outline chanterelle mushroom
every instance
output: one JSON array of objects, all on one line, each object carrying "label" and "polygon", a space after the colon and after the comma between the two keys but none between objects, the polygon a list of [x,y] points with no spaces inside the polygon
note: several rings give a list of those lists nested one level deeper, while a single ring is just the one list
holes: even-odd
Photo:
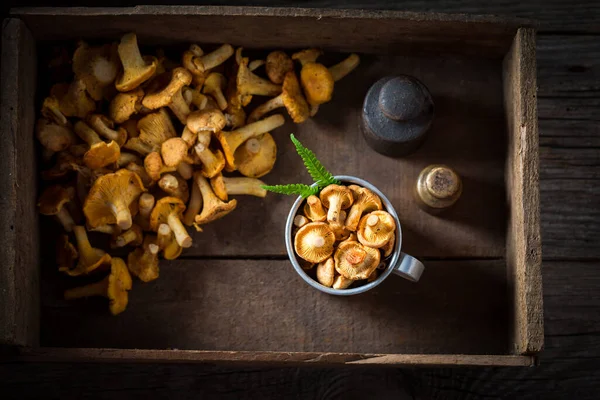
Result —
[{"label": "chanterelle mushroom", "polygon": [[159,111],[148,114],[139,120],[137,126],[140,133],[138,139],[145,144],[149,145],[154,149],[151,151],[158,151],[163,142],[170,138],[176,137],[176,132],[171,120],[166,110],[162,108]]},{"label": "chanterelle mushroom", "polygon": [[358,55],[353,53],[344,60],[337,64],[331,67],[329,67],[329,71],[334,81],[338,81],[344,77],[356,68],[360,64],[360,59]]},{"label": "chanterelle mushroom", "polygon": [[224,76],[220,73],[212,72],[206,78],[203,88],[203,93],[212,95],[216,101],[220,110],[225,110],[228,104],[223,92],[226,86],[226,80]]},{"label": "chanterelle mushroom", "polygon": [[158,259],[159,245],[152,243],[147,243],[145,246],[136,248],[135,250],[129,253],[127,260],[127,266],[130,272],[144,282],[149,282],[158,278],[159,276],[159,263]]},{"label": "chanterelle mushroom", "polygon": [[140,226],[133,224],[129,229],[121,233],[114,238],[113,247],[125,247],[126,245],[130,245],[135,247],[140,246],[143,242],[144,238],[142,230]]},{"label": "chanterelle mushroom", "polygon": [[356,280],[367,279],[380,263],[380,253],[378,249],[365,246],[357,242],[344,242],[340,243],[334,255],[335,267],[338,273],[348,279]]},{"label": "chanterelle mushroom", "polygon": [[114,130],[114,125],[113,121],[102,115],[98,114],[92,114],[87,117],[87,122],[90,127],[97,133],[101,136],[109,140],[114,141],[120,146],[124,145],[127,139],[127,131],[123,128],[118,128],[118,130]]},{"label": "chanterelle mushroom", "polygon": [[47,149],[53,152],[59,152],[65,150],[75,143],[76,137],[69,127],[67,126],[56,124],[45,118],[39,118],[36,124],[36,135],[41,144]]},{"label": "chanterelle mushroom", "polygon": [[187,203],[189,199],[189,190],[187,182],[185,180],[178,176],[170,174],[164,174],[158,182],[159,187],[166,193],[170,196],[179,198],[185,203]]},{"label": "chanterelle mushroom", "polygon": [[266,59],[266,65],[265,67],[267,75],[272,82],[276,84],[282,84],[284,80],[285,75],[289,72],[293,71],[294,67],[292,59],[283,51],[274,51],[269,53]]},{"label": "chanterelle mushroom", "polygon": [[169,167],[165,166],[160,153],[156,152],[152,152],[147,155],[144,160],[144,167],[149,177],[154,181],[158,181],[163,173],[176,171],[176,167]]},{"label": "chanterelle mushroom", "polygon": [[317,281],[323,285],[327,287],[331,287],[333,285],[335,276],[335,265],[333,257],[328,257],[325,261],[318,264],[317,266],[316,273]]},{"label": "chanterelle mushroom", "polygon": [[351,191],[346,186],[332,184],[323,189],[320,194],[320,198],[324,206],[328,208],[327,221],[331,224],[340,224],[340,211],[349,208],[353,202],[353,196]]},{"label": "chanterelle mushroom", "polygon": [[295,250],[298,256],[307,261],[313,263],[319,263],[324,261],[333,254],[335,240],[335,236],[328,224],[320,222],[312,222],[305,225],[298,230],[294,239],[294,244]]},{"label": "chanterelle mushroom", "polygon": [[211,179],[210,181],[214,192],[221,200],[226,201],[228,200],[228,195],[250,195],[258,197],[266,197],[267,191],[262,187],[265,183],[257,179],[244,177],[225,177],[220,174]]},{"label": "chanterelle mushroom", "polygon": [[56,246],[56,260],[59,267],[59,271],[67,270],[71,270],[75,267],[72,266],[79,256],[77,251],[73,245],[69,240],[69,236],[64,234],[59,236]]},{"label": "chanterelle mushroom", "polygon": [[141,226],[145,230],[150,230],[150,218],[151,212],[154,207],[155,202],[155,198],[152,194],[148,193],[142,193],[138,200],[138,206],[139,212],[135,219],[136,223]]},{"label": "chanterelle mushroom", "polygon": [[90,148],[85,154],[83,158],[86,165],[91,169],[98,169],[116,162],[120,156],[120,147],[114,140],[107,143],[101,140],[97,133],[83,121],[78,121],[74,127],[76,134],[90,146]]},{"label": "chanterelle mushroom", "polygon": [[381,199],[377,195],[367,188],[361,188],[356,191],[357,196],[354,200],[354,202],[348,214],[345,224],[346,228],[351,231],[356,231],[358,224],[363,213],[382,209]]},{"label": "chanterelle mushroom", "polygon": [[197,137],[197,142],[194,148],[195,153],[202,163],[202,175],[208,178],[212,178],[222,171],[225,166],[226,162],[225,158],[221,150],[212,151],[209,147],[211,137],[211,133],[207,131],[200,131]]},{"label": "chanterelle mushroom", "polygon": [[362,217],[358,225],[357,235],[359,240],[363,245],[375,248],[381,248],[389,241],[396,228],[395,220],[388,212],[379,210],[380,211],[374,211]]},{"label": "chanterelle mushroom", "polygon": [[79,256],[79,261],[75,268],[70,268],[60,267],[59,271],[64,272],[70,276],[77,276],[89,274],[95,271],[101,270],[111,262],[111,256],[102,250],[92,247],[89,241],[85,227],[81,226],[75,226],[73,230],[77,244]]},{"label": "chanterelle mushroom", "polygon": [[114,122],[119,124],[128,120],[134,114],[138,112],[142,109],[142,99],[144,96],[144,92],[142,88],[138,88],[128,92],[119,93],[110,101],[108,115]]},{"label": "chanterelle mushroom", "polygon": [[67,232],[71,232],[75,224],[74,220],[69,212],[65,207],[65,205],[74,199],[71,192],[65,188],[59,185],[54,185],[49,187],[43,192],[38,201],[38,205],[40,214],[50,216],[55,216]]},{"label": "chanterelle mushroom", "polygon": [[195,220],[195,216],[199,214],[201,209],[202,209],[203,203],[202,195],[200,191],[199,187],[196,182],[195,174],[199,174],[195,171],[191,185],[192,186],[190,200],[184,215],[183,221],[185,225],[190,226],[194,224]]},{"label": "chanterelle mushroom", "polygon": [[109,44],[97,47],[90,47],[87,43],[80,41],[73,55],[72,63],[74,75],[83,81],[87,91],[94,100],[99,101],[103,99],[104,95],[104,89],[113,83],[119,71],[119,65],[118,56],[115,45]]},{"label": "chanterelle mushroom", "polygon": [[111,265],[111,273],[101,281],[84,286],[66,290],[64,294],[65,299],[68,300],[94,296],[101,296],[109,298],[109,307],[110,311],[113,315],[117,315],[125,310],[128,303],[128,292],[132,286],[132,280],[126,265],[122,259],[118,258],[112,258]]},{"label": "chanterelle mushroom", "polygon": [[60,112],[68,117],[74,117],[85,118],[87,115],[95,110],[96,106],[95,102],[89,96],[85,88],[85,84],[80,79],[76,79],[70,84],[57,84],[52,87],[50,92],[51,96],[57,99],[59,104]]},{"label": "chanterelle mushroom", "polygon": [[355,281],[347,278],[342,275],[337,275],[335,278],[332,288],[339,290],[348,288]]},{"label": "chanterelle mushroom", "polygon": [[165,223],[169,225],[175,235],[177,242],[181,247],[186,248],[192,246],[192,238],[190,237],[180,219],[186,207],[180,199],[175,197],[165,197],[157,201],[150,218],[150,225],[152,230],[157,231],[160,224]]},{"label": "chanterelle mushroom", "polygon": [[224,152],[228,167],[232,170],[236,170],[236,163],[234,159],[234,153],[240,145],[249,139],[266,133],[284,124],[285,120],[281,114],[275,114],[264,119],[254,122],[230,132],[221,131],[217,133],[217,137]]},{"label": "chanterelle mushroom", "polygon": [[267,132],[268,133],[249,139],[234,152],[234,159],[236,163],[237,170],[243,175],[252,178],[259,178],[269,173],[273,168],[276,162],[277,148],[276,144],[271,134]]},{"label": "chanterelle mushroom", "polygon": [[178,67],[170,71],[165,72],[152,80],[146,89],[146,94],[141,102],[143,106],[151,110],[157,109],[165,106],[169,107],[180,121],[185,124],[190,111],[189,105],[184,98],[182,93],[183,87],[189,85],[192,79],[191,73],[183,67]]},{"label": "chanterelle mushroom", "polygon": [[308,103],[313,106],[316,106],[330,101],[333,93],[334,80],[330,71],[324,65],[315,62],[317,58],[322,52],[316,49],[309,49],[300,52],[293,55],[292,58],[301,62],[302,66],[300,74],[300,80]]},{"label": "chanterelle mushroom", "polygon": [[68,124],[68,121],[66,117],[60,110],[60,106],[57,98],[53,96],[50,96],[44,99],[41,111],[42,115],[49,120],[53,121],[57,124],[64,126]]},{"label": "chanterelle mushroom", "polygon": [[167,260],[172,260],[178,258],[181,254],[183,249],[177,242],[173,234],[171,229],[168,225],[163,223],[159,225],[157,232],[157,244],[160,249],[163,253],[163,257]]},{"label": "chanterelle mushroom", "polygon": [[161,155],[165,165],[168,167],[176,167],[182,162],[193,163],[193,159],[188,155],[188,145],[183,139],[178,137],[168,139],[162,143],[161,148]]},{"label": "chanterelle mushroom", "polygon": [[383,257],[387,257],[391,255],[394,249],[395,241],[395,235],[393,231],[392,233],[389,240],[387,241],[385,245],[380,248],[380,249],[383,253]]},{"label": "chanterelle mushroom", "polygon": [[303,123],[309,116],[309,107],[304,97],[295,73],[291,71],[286,73],[283,81],[282,92],[279,96],[275,97],[254,109],[247,119],[249,123],[253,122],[275,109],[282,107],[286,108],[290,116],[295,123]]},{"label": "chanterelle mushroom", "polygon": [[199,188],[202,195],[203,205],[201,214],[195,216],[195,224],[202,225],[214,221],[223,217],[235,209],[237,205],[237,200],[233,199],[228,202],[224,202],[217,197],[206,178],[200,174],[195,174],[194,178]]},{"label": "chanterelle mushroom", "polygon": [[281,93],[281,86],[262,78],[251,72],[248,68],[249,59],[243,57],[239,65],[236,79],[237,91],[238,96],[252,95],[271,96],[275,96]]},{"label": "chanterelle mushroom", "polygon": [[308,219],[314,222],[324,222],[327,218],[327,211],[323,207],[321,200],[316,195],[312,195],[307,198],[306,203],[304,207],[304,213]]},{"label": "chanterelle mushroom", "polygon": [[206,110],[194,111],[188,117],[186,127],[192,134],[197,134],[202,131],[217,132],[221,131],[226,126],[226,119],[223,113],[217,109],[204,109]]},{"label": "chanterelle mushroom", "polygon": [[133,33],[128,33],[123,36],[118,47],[118,51],[121,62],[123,66],[123,72],[116,78],[115,87],[122,92],[127,92],[136,88],[152,77],[157,67],[157,59],[153,56],[146,56],[142,57],[137,42],[137,36]]},{"label": "chanterelle mushroom", "polygon": [[130,210],[130,204],[137,200],[141,193],[145,191],[144,187],[138,175],[126,169],[121,169],[114,173],[102,176],[95,181],[84,203],[83,210],[89,226],[94,227],[107,224],[116,224],[122,229],[129,229],[132,225],[132,216]]}]

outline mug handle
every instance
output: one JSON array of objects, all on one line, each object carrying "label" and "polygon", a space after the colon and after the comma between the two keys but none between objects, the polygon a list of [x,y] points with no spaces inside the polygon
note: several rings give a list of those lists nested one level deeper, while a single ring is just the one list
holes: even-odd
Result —
[{"label": "mug handle", "polygon": [[425,268],[424,264],[416,258],[409,255],[401,252],[399,258],[397,262],[393,267],[393,273],[413,282],[418,282]]}]

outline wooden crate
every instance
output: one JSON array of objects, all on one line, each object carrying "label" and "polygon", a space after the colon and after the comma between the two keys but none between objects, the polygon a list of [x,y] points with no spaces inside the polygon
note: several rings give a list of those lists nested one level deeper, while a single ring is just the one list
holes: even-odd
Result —
[{"label": "wooden crate", "polygon": [[[120,9],[19,9],[3,24],[1,110],[2,124],[0,266],[0,341],[20,360],[221,362],[323,364],[499,365],[526,366],[534,364],[543,343],[538,181],[538,144],[536,102],[535,30],[520,22],[473,16],[336,10],[216,7],[141,7]],[[403,250],[422,259],[427,269],[418,285],[392,276],[373,291],[348,299],[319,293],[300,280],[287,259],[282,229],[293,198],[270,194],[265,199],[241,198],[236,212],[194,235],[194,244],[179,261],[161,262],[161,278],[147,285],[135,281],[126,313],[111,318],[102,299],[67,303],[61,299],[62,289],[79,284],[58,274],[52,260],[48,235],[36,212],[37,183],[36,148],[33,131],[42,89],[37,90],[36,79],[44,81],[44,67],[35,60],[50,41],[113,38],[134,30],[143,45],[231,44],[253,50],[322,47],[328,54],[323,63],[337,62],[349,51],[361,53],[361,67],[337,84],[332,102],[322,106],[316,117],[300,125],[289,123],[273,132],[279,148],[275,171],[263,179],[270,184],[309,180],[287,136],[293,132],[336,174],[356,175],[373,183],[389,197],[399,213],[404,233]],[[384,158],[368,148],[358,129],[361,104],[367,88],[381,76],[397,73],[413,74],[428,86],[436,104],[436,117],[428,139],[419,151],[403,159]],[[433,162],[451,164],[464,178],[464,194],[454,209],[444,217],[434,217],[419,210],[412,198],[412,188],[420,169]]]}]

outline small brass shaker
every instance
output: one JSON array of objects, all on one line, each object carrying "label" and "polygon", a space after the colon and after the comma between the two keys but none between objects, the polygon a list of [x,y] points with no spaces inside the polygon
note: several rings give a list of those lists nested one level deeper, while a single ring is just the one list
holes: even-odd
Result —
[{"label": "small brass shaker", "polygon": [[422,209],[433,214],[436,214],[450,207],[460,198],[462,191],[462,182],[460,176],[451,168],[445,165],[438,164],[434,164],[428,166],[421,171],[417,180],[416,189],[416,197],[418,202]]}]

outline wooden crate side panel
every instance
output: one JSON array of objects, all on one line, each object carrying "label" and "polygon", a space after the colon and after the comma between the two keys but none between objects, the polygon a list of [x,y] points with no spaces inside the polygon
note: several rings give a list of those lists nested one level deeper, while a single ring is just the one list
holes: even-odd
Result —
[{"label": "wooden crate side panel", "polygon": [[36,173],[34,143],[34,98],[36,82],[36,65],[35,42],[30,32],[19,19],[8,19],[3,21],[2,38],[1,91],[0,128],[2,144],[0,151],[0,245],[0,343],[12,345],[37,345],[39,338],[39,274],[36,199]]},{"label": "wooden crate side panel", "polygon": [[541,243],[539,223],[539,181],[538,160],[539,156],[536,99],[535,31],[531,29],[520,29],[505,60],[504,71],[504,81],[505,105],[509,135],[508,161],[506,167],[506,176],[510,209],[507,243],[507,261],[509,269],[513,308],[514,325],[513,330],[514,351],[518,354],[528,354],[540,351],[543,346],[543,310],[541,268]]},{"label": "wooden crate side panel", "polygon": [[[248,48],[291,48],[320,47],[326,50],[357,51],[364,53],[377,53],[393,51],[414,52],[427,51],[431,53],[467,52],[473,55],[500,57],[506,52],[517,25],[512,21],[490,17],[472,17],[465,15],[451,15],[384,11],[344,10],[246,7],[217,7],[195,6],[183,7],[161,6],[141,6],[130,8],[71,8],[63,9],[49,8],[15,9],[15,14],[20,16],[40,40],[107,37],[117,38],[126,31],[135,31],[141,40],[158,44],[166,44],[176,42],[230,43]],[[53,29],[57,26],[69,26],[68,30]]]},{"label": "wooden crate side panel", "polygon": [[514,367],[535,365],[536,357],[524,356],[497,355],[399,354],[367,354],[288,352],[259,352],[171,350],[109,349],[81,348],[22,348],[14,358],[15,360],[37,362],[140,362],[205,363],[247,365],[265,364],[270,365],[292,365],[322,367],[326,365],[371,366],[510,366]]}]

